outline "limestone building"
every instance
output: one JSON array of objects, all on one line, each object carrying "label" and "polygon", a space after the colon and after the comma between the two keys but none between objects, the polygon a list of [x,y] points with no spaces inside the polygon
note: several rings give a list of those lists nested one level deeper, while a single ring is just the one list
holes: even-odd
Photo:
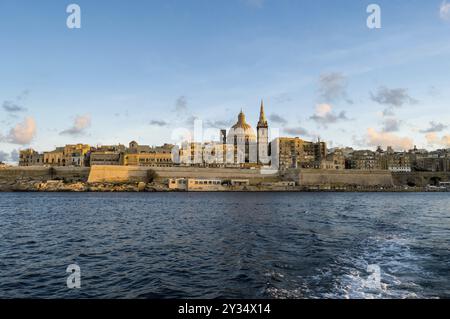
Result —
[{"label": "limestone building", "polygon": [[54,151],[44,152],[43,156],[44,158],[44,165],[49,166],[63,166],[64,154],[64,147],[57,147]]},{"label": "limestone building", "polygon": [[247,121],[243,110],[238,115],[237,121],[228,131],[221,129],[218,141],[211,141],[202,143],[185,141],[178,150],[178,157],[175,163],[182,166],[213,167],[231,167],[236,168],[240,167],[244,168],[259,167],[265,165],[270,165],[269,125],[265,116],[264,105],[262,100],[256,134],[252,127]]},{"label": "limestone building", "polygon": [[123,165],[128,166],[138,166],[161,167],[168,167],[173,166],[172,151],[173,145],[169,144],[165,144],[159,147],[151,147],[147,145],[140,145],[136,142],[132,141],[124,155]]},{"label": "limestone building", "polygon": [[358,150],[349,154],[346,160],[346,169],[365,170],[365,171],[374,170],[381,170],[381,161],[377,158],[376,153],[370,150]]},{"label": "limestone building", "polygon": [[319,141],[315,142],[305,141],[297,137],[294,138],[282,137],[277,139],[278,148],[279,168],[281,170],[296,168],[321,168],[323,160],[326,160],[327,152],[326,143]]},{"label": "limestone building", "polygon": [[44,156],[36,151],[32,149],[24,149],[26,150],[21,150],[19,153],[19,166],[40,166],[44,165]]},{"label": "limestone building", "polygon": [[227,144],[230,144],[234,146],[234,153],[233,164],[244,164],[257,163],[257,138],[253,129],[250,124],[247,123],[245,115],[241,109],[241,111],[238,116],[238,120],[236,124],[231,127],[228,133],[227,138]]},{"label": "limestone building", "polygon": [[124,161],[124,154],[127,148],[123,145],[119,144],[120,145],[107,145],[98,147],[90,152],[88,155],[89,161],[89,166],[102,165],[123,165]]},{"label": "limestone building", "polygon": [[76,144],[74,145],[66,145],[63,150],[63,157],[62,161],[61,166],[84,167],[86,162],[87,154],[91,151],[91,147],[89,145],[85,144]]}]

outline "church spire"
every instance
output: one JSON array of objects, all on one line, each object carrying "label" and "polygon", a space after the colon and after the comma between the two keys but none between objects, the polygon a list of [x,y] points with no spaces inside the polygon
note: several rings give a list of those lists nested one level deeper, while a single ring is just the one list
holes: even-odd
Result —
[{"label": "church spire", "polygon": [[264,104],[263,100],[261,100],[260,113],[258,125],[258,127],[267,127],[267,121],[265,115],[264,108]]}]

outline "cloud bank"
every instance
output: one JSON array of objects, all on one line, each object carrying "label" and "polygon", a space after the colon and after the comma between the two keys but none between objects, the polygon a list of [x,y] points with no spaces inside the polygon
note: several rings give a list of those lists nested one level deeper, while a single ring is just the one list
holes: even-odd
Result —
[{"label": "cloud bank", "polygon": [[400,137],[392,133],[386,132],[378,132],[372,128],[367,129],[367,145],[374,147],[380,146],[384,148],[391,146],[397,150],[407,150],[413,148],[413,140],[408,137]]},{"label": "cloud bank", "polygon": [[429,133],[428,132],[425,136],[426,139],[428,144],[432,147],[436,147],[450,148],[450,135],[445,135],[441,137],[438,137],[437,133],[433,132]]}]

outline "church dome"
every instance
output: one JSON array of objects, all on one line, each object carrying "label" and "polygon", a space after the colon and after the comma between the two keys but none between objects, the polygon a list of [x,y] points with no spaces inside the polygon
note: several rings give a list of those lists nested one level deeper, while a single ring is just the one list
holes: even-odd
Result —
[{"label": "church dome", "polygon": [[245,114],[241,111],[238,116],[238,120],[236,124],[232,126],[228,135],[229,139],[234,139],[235,135],[238,139],[242,138],[243,139],[248,138],[249,141],[256,141],[256,136],[254,131],[250,124],[247,123],[246,120]]}]

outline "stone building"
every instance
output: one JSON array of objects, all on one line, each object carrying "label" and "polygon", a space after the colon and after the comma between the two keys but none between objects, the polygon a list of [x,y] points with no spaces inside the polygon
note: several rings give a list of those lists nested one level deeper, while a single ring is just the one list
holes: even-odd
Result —
[{"label": "stone building", "polygon": [[237,167],[246,168],[259,167],[265,165],[270,165],[269,125],[265,116],[264,107],[264,103],[261,102],[259,119],[256,134],[251,125],[246,121],[246,117],[242,110],[238,116],[237,122],[229,129],[228,133],[225,129],[220,130],[219,140],[202,143],[188,141],[183,143],[178,150],[178,157],[175,163],[182,166],[213,167]]},{"label": "stone building", "polygon": [[313,142],[305,141],[297,137],[293,138],[283,137],[277,139],[279,147],[278,153],[279,163],[279,169],[282,170],[293,168],[321,168],[322,161],[326,159],[327,150],[325,142],[317,141],[319,142]]},{"label": "stone building", "polygon": [[64,147],[57,147],[54,151],[44,152],[43,156],[44,158],[44,165],[49,166],[63,166],[64,154]]},{"label": "stone building", "polygon": [[58,147],[54,150],[49,152],[44,152],[42,156],[43,158],[43,165],[50,166],[64,166],[81,167],[88,166],[88,162],[87,158],[91,150],[91,146],[84,144],[75,144],[73,145],[67,145],[63,147]]},{"label": "stone building", "polygon": [[164,144],[163,146],[155,147],[151,147],[147,145],[139,145],[137,142],[133,141],[129,145],[129,147],[126,151],[123,157],[123,165],[128,166],[138,166],[161,167],[168,167],[173,166],[172,154],[172,150],[174,146],[170,144]]},{"label": "stone building", "polygon": [[234,145],[214,141],[210,142],[201,143],[191,142],[187,142],[183,143],[181,148],[178,150],[179,158],[174,162],[182,166],[207,167],[214,167],[218,168],[223,167],[239,167],[239,164],[234,164],[235,158],[235,149]]},{"label": "stone building", "polygon": [[381,170],[381,164],[374,151],[366,150],[358,150],[349,154],[345,161],[345,165],[346,169],[363,170]]},{"label": "stone building", "polygon": [[345,159],[343,151],[340,149],[336,149],[328,154],[327,153],[326,159],[321,162],[321,167],[322,169],[333,170],[344,170],[345,168]]},{"label": "stone building", "polygon": [[383,151],[381,147],[378,147],[375,153],[375,156],[378,162],[378,166],[383,170],[388,170],[392,172],[411,172],[411,163],[409,154],[406,152],[395,152],[392,147],[388,147],[386,151]]},{"label": "stone building", "polygon": [[173,166],[172,157],[172,153],[163,153],[155,152],[153,153],[141,153],[137,154],[133,153],[124,155],[124,164],[122,165],[129,166],[139,166],[162,167],[168,167]]},{"label": "stone building", "polygon": [[106,145],[98,146],[90,151],[87,155],[87,161],[89,164],[89,166],[102,165],[123,165],[124,162],[123,159],[126,148],[124,145],[119,144],[117,145]]},{"label": "stone building", "polygon": [[19,166],[40,166],[44,165],[44,156],[36,151],[32,149],[24,149],[26,150],[21,150],[19,153]]},{"label": "stone building", "polygon": [[127,154],[135,154],[146,153],[150,153],[152,149],[149,145],[140,145],[135,141],[133,141],[129,143],[129,146],[127,150],[126,151]]},{"label": "stone building", "polygon": [[238,120],[236,124],[231,127],[228,133],[227,138],[227,144],[234,145],[234,153],[233,164],[242,164],[257,163],[257,138],[253,129],[250,124],[247,123],[245,115],[242,110],[238,116]]},{"label": "stone building", "polygon": [[97,152],[97,151],[89,154],[89,166],[102,165],[123,165],[123,153],[119,152],[109,151],[103,151]]},{"label": "stone building", "polygon": [[443,149],[430,152],[416,152],[412,149],[409,153],[411,164],[414,171],[442,172],[450,172],[450,149]]},{"label": "stone building", "polygon": [[62,166],[82,167],[87,166],[88,161],[86,161],[87,155],[91,151],[91,147],[86,144],[77,144],[73,145],[65,145],[63,152]]}]

